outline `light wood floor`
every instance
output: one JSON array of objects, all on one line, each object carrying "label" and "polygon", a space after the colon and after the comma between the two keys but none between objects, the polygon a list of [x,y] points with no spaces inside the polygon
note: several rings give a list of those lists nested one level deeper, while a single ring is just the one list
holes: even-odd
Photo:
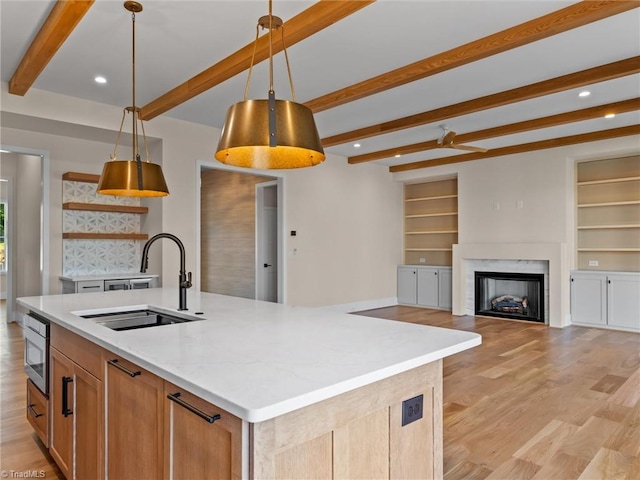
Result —
[{"label": "light wood floor", "polygon": [[[20,477],[23,472],[28,472],[33,478],[64,479],[62,474],[44,446],[37,437],[26,418],[26,378],[23,361],[24,345],[21,327],[14,323],[7,325],[5,321],[5,302],[0,302],[0,309],[2,313],[0,320],[0,475],[4,478],[28,478],[25,474]],[[6,471],[7,477],[3,476]]]},{"label": "light wood floor", "polygon": [[477,332],[483,336],[483,345],[445,359],[444,364],[444,467],[446,480],[469,479],[567,480],[572,479],[640,479],[640,335],[636,334],[578,327],[556,329],[537,324],[479,317],[454,317],[449,313],[409,307],[391,307],[361,313],[371,316]]},{"label": "light wood floor", "polygon": [[[451,313],[411,307],[390,307],[360,313],[365,315],[477,332],[483,336],[483,345],[449,358],[444,361],[444,451],[445,479],[565,480],[574,479],[640,479],[640,335],[635,334],[577,327],[553,329],[540,325],[496,319],[468,317],[452,317]],[[25,378],[22,366],[23,343],[20,326],[1,323],[0,331],[0,469],[20,471],[43,470],[47,479],[64,478],[31,429],[25,418]]]}]

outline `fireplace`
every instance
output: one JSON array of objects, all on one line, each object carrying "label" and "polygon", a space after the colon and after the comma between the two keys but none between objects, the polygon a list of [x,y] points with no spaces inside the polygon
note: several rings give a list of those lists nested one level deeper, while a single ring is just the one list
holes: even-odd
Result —
[{"label": "fireplace", "polygon": [[525,273],[489,272],[475,271],[475,314],[544,323],[545,306],[544,301],[544,274]]}]

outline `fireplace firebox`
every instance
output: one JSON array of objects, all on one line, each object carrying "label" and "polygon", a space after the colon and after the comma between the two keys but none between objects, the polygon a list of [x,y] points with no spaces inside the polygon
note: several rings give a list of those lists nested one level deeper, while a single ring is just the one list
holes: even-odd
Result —
[{"label": "fireplace firebox", "polygon": [[493,272],[485,272],[475,271],[475,314],[544,323],[544,274]]}]

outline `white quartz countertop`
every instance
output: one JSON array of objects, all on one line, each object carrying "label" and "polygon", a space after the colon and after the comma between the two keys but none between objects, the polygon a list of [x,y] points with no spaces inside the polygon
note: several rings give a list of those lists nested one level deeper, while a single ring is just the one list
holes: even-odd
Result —
[{"label": "white quartz countertop", "polygon": [[109,273],[111,274],[88,275],[64,276],[60,276],[59,279],[65,281],[79,282],[80,281],[89,281],[112,280],[128,279],[145,278],[156,278],[160,276],[157,274],[135,273]]},{"label": "white quartz countertop", "polygon": [[19,304],[185,389],[250,422],[261,422],[479,345],[482,337],[475,333],[339,313],[322,308],[297,307],[188,290],[188,315],[199,314],[207,320],[124,331],[115,331],[77,314],[97,310],[116,311],[150,307],[178,314],[178,288],[156,288],[118,292],[56,295],[19,298]]}]

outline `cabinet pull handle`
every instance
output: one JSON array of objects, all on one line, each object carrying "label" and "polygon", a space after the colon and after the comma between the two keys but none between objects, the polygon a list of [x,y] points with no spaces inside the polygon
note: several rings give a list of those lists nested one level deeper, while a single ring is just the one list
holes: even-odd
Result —
[{"label": "cabinet pull handle", "polygon": [[167,398],[173,401],[195,414],[209,423],[213,423],[221,418],[221,414],[217,414],[210,416],[193,406],[189,404],[180,398],[181,394],[178,392],[176,393],[167,395]]},{"label": "cabinet pull handle", "polygon": [[34,417],[35,418],[37,418],[43,415],[36,412],[34,408],[35,404],[29,404],[28,407],[28,409]]},{"label": "cabinet pull handle", "polygon": [[64,376],[62,378],[62,412],[61,412],[64,417],[68,417],[70,415],[74,412],[69,408],[69,404],[68,385],[73,382],[73,378]]},{"label": "cabinet pull handle", "polygon": [[94,286],[84,286],[80,288],[87,289],[91,289],[100,288],[99,284]]},{"label": "cabinet pull handle", "polygon": [[141,371],[135,371],[135,372],[119,364],[118,359],[114,359],[112,360],[107,360],[107,363],[113,366],[129,375],[131,377],[135,377],[141,375]]}]

